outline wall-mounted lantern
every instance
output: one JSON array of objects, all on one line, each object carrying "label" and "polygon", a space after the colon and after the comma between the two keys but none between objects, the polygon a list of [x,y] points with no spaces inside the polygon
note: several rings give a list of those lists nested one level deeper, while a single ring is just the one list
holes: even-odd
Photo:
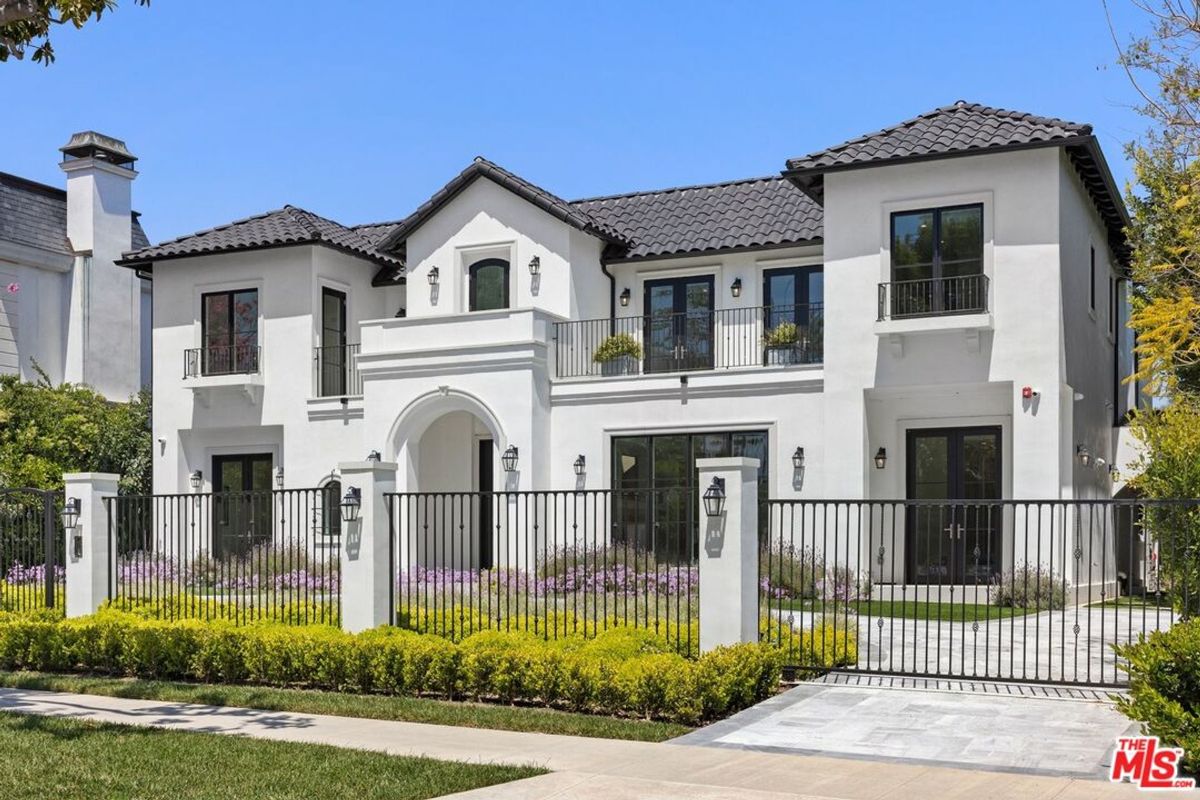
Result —
[{"label": "wall-mounted lantern", "polygon": [[381,462],[382,459],[381,454],[378,450],[371,450],[367,457],[367,462]]},{"label": "wall-mounted lantern", "polygon": [[573,464],[574,472],[576,476],[583,476],[586,471],[586,460],[584,454],[579,454]]},{"label": "wall-mounted lantern", "polygon": [[277,466],[274,471],[274,480],[277,489],[282,490],[284,486],[284,468],[281,466]]},{"label": "wall-mounted lantern", "polygon": [[722,513],[725,500],[725,482],[723,478],[718,477],[714,477],[712,482],[705,491],[702,498],[707,517],[718,517]]},{"label": "wall-mounted lantern", "polygon": [[531,276],[537,276],[540,272],[540,256],[534,255],[530,260],[528,265],[529,271]]},{"label": "wall-mounted lantern", "polygon": [[1076,454],[1080,462],[1084,467],[1088,467],[1091,463],[1091,456],[1090,451],[1086,446],[1081,444],[1082,445],[1077,445]]},{"label": "wall-mounted lantern", "polygon": [[81,505],[79,498],[68,498],[65,502],[61,513],[63,526],[65,530],[72,532],[72,557],[77,560],[83,557],[83,536],[78,527]]},{"label": "wall-mounted lantern", "polygon": [[740,277],[737,277],[731,285],[731,293],[733,298],[739,298],[742,291],[742,281]]},{"label": "wall-mounted lantern", "polygon": [[631,295],[630,289],[627,287],[622,290],[619,296],[620,305],[623,307],[627,307],[630,301]]},{"label": "wall-mounted lantern", "polygon": [[430,268],[427,277],[428,281],[431,286],[436,286],[439,281],[439,268],[435,266]]},{"label": "wall-mounted lantern", "polygon": [[503,468],[507,473],[515,472],[518,461],[518,448],[514,445],[510,445],[504,452],[501,458]]},{"label": "wall-mounted lantern", "polygon": [[795,470],[801,470],[805,465],[805,452],[803,446],[798,446],[795,450],[792,456],[792,462]]},{"label": "wall-mounted lantern", "polygon": [[196,470],[191,473],[189,477],[189,482],[193,491],[199,491],[202,485],[203,479],[203,474],[201,470]]},{"label": "wall-mounted lantern", "polygon": [[876,468],[881,470],[885,468],[887,459],[886,447],[879,447],[873,459]]},{"label": "wall-mounted lantern", "polygon": [[348,487],[340,503],[341,515],[343,522],[350,523],[358,520],[361,504],[361,490],[356,487]]}]

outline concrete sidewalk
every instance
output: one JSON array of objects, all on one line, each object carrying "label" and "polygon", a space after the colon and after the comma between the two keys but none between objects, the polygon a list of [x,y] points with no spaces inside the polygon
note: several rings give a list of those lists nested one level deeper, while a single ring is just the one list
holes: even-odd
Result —
[{"label": "concrete sidewalk", "polygon": [[554,774],[459,795],[465,797],[501,800],[663,798],[762,800],[875,800],[909,798],[1002,798],[1083,800],[1137,796],[1136,788],[1095,780],[760,752],[750,750],[632,742],[418,724],[0,688],[0,711],[44,715],[185,731],[242,735],[274,740],[323,744],[403,755],[419,755],[448,760],[542,766]]}]

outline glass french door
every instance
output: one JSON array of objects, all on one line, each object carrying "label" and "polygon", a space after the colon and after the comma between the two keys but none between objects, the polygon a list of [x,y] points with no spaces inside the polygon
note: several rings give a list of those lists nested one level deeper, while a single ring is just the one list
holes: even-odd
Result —
[{"label": "glass french door", "polygon": [[[764,271],[763,299],[763,334],[774,331],[782,324],[795,325],[795,337],[792,349],[799,363],[819,363],[823,354],[823,266],[805,266],[773,269]],[[770,355],[764,347],[763,363],[770,363]]]},{"label": "glass french door", "polygon": [[244,556],[256,546],[270,540],[273,528],[272,459],[271,454],[238,454],[213,456],[214,487],[213,504],[214,536],[213,551],[217,557]]},{"label": "glass french door", "polygon": [[909,430],[907,445],[907,495],[910,500],[939,501],[910,504],[906,516],[906,582],[914,584],[984,584],[1000,573],[1002,561],[1002,511],[997,504],[986,502],[1001,499],[1001,429],[996,427]]},{"label": "glass french door", "polygon": [[711,275],[646,281],[644,292],[645,336],[645,373],[712,369],[714,361],[714,280]]},{"label": "glass french door", "polygon": [[321,397],[335,397],[347,394],[347,382],[346,299],[345,293],[329,288],[322,288],[321,369]]}]

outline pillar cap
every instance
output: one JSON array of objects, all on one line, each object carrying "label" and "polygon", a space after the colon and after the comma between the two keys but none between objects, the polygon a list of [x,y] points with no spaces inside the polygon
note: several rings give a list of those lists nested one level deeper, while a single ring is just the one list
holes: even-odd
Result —
[{"label": "pillar cap", "polygon": [[702,458],[695,461],[698,470],[758,469],[761,463],[759,459],[743,457],[721,457],[719,458]]},{"label": "pillar cap", "polygon": [[98,472],[81,472],[77,473],[66,473],[63,477],[65,482],[71,483],[80,482],[99,482],[104,481],[119,482],[121,476],[118,474]]},{"label": "pillar cap", "polygon": [[365,472],[394,471],[398,470],[398,462],[376,461],[356,461],[354,462],[340,462],[338,466],[339,470],[343,475],[347,472]]}]

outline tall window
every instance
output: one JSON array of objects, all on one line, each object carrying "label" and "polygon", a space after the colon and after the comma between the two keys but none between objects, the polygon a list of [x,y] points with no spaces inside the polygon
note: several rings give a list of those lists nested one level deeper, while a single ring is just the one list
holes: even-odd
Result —
[{"label": "tall window", "polygon": [[509,262],[501,259],[484,259],[471,265],[468,270],[469,284],[469,311],[480,311],[509,308]]},{"label": "tall window", "polygon": [[1089,300],[1091,311],[1096,311],[1096,263],[1095,248],[1091,246],[1090,251],[1089,276]]},{"label": "tall window", "polygon": [[202,299],[202,337],[203,341],[202,362],[203,374],[253,373],[258,371],[258,328],[259,306],[257,289],[249,289],[203,294]]},{"label": "tall window", "polygon": [[892,315],[897,316],[937,313],[959,313],[986,310],[986,290],[983,278],[983,205],[974,204],[893,213],[891,220]]},{"label": "tall window", "polygon": [[[822,357],[823,309],[823,269],[820,265],[766,270],[764,274],[763,302],[764,308],[764,336],[776,336],[775,341],[793,339],[789,360],[798,360],[802,363],[819,363]],[[768,353],[765,358],[779,358]]]},{"label": "tall window", "polygon": [[1117,328],[1118,307],[1117,284],[1115,276],[1110,275],[1109,280],[1109,333],[1115,336]]}]

